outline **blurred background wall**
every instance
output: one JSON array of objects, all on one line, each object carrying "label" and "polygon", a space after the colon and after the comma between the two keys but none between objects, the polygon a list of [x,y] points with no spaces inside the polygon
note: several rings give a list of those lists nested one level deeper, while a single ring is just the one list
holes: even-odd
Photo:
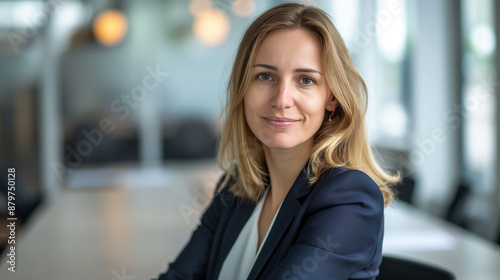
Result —
[{"label": "blurred background wall", "polygon": [[[52,203],[63,188],[95,188],[112,185],[161,186],[166,166],[214,161],[218,131],[217,121],[225,96],[225,88],[239,41],[245,29],[262,11],[285,1],[243,0],[143,0],[82,0],[10,1],[0,0],[0,158],[2,189],[6,189],[6,171],[8,167],[17,167],[18,203],[25,220],[40,203]],[[399,189],[401,199],[444,218],[491,240],[497,240],[499,230],[500,194],[499,163],[500,154],[499,89],[500,58],[498,45],[500,4],[498,0],[364,0],[336,1],[319,0],[307,2],[325,10],[336,24],[369,88],[368,125],[370,138],[379,158],[387,168],[403,171],[405,178]],[[120,175],[124,171],[139,177],[126,181]],[[1,199],[0,215],[6,215],[6,199]]]}]

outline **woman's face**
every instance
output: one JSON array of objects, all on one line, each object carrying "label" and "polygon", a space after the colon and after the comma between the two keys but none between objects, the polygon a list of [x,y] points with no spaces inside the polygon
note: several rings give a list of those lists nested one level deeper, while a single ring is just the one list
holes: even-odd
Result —
[{"label": "woman's face", "polygon": [[324,121],[325,109],[331,111],[335,109],[337,103],[332,97],[324,75],[321,54],[321,46],[319,40],[314,35],[303,29],[282,29],[270,33],[264,40],[257,52],[252,71],[250,86],[244,97],[244,109],[246,121],[254,135],[267,147],[271,149],[288,149],[300,146],[312,147],[314,136]]}]

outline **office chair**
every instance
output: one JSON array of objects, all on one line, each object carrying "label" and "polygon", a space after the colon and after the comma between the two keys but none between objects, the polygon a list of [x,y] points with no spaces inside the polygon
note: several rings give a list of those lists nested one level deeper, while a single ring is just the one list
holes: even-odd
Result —
[{"label": "office chair", "polygon": [[404,176],[401,181],[401,182],[394,186],[395,191],[397,195],[396,196],[398,200],[406,202],[410,204],[413,204],[413,196],[415,188],[415,179],[411,176]]},{"label": "office chair", "polygon": [[216,135],[213,130],[212,125],[201,119],[192,118],[194,119],[184,119],[177,123],[172,129],[170,137],[164,138],[164,148],[163,155],[164,159],[172,160],[193,160],[214,158],[216,155]]},{"label": "office chair", "polygon": [[380,273],[376,280],[456,280],[455,276],[450,272],[440,268],[430,265],[408,260],[395,257],[383,256],[383,259],[379,269]]},{"label": "office chair", "polygon": [[499,222],[499,227],[497,239],[497,244],[500,245],[500,224]]},{"label": "office chair", "polygon": [[469,229],[469,222],[467,218],[466,211],[466,204],[471,194],[471,188],[467,183],[462,182],[457,188],[455,194],[446,214],[446,220],[459,226],[465,229]]}]

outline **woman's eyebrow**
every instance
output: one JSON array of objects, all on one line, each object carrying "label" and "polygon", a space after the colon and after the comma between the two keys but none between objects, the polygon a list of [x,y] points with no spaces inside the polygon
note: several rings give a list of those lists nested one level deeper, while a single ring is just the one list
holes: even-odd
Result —
[{"label": "woman's eyebrow", "polygon": [[252,67],[261,67],[270,69],[276,71],[278,71],[278,68],[275,66],[274,66],[267,64],[256,64]]},{"label": "woman's eyebrow", "polygon": [[[322,74],[320,71],[310,68],[298,68],[293,71],[295,73],[301,72],[314,73]],[[278,67],[272,65],[266,64],[262,64],[258,63],[260,64],[256,64],[252,67],[261,67],[269,69],[276,71],[278,71]]]},{"label": "woman's eyebrow", "polygon": [[319,71],[311,68],[297,68],[299,69],[295,69],[293,72],[297,73],[298,72],[316,73],[320,74],[321,75],[323,74]]}]

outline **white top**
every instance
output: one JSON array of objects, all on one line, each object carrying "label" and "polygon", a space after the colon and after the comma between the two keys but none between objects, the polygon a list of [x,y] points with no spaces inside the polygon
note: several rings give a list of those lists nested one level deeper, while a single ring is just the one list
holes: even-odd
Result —
[{"label": "white top", "polygon": [[279,208],[274,217],[259,248],[257,248],[258,238],[258,224],[263,202],[267,195],[268,191],[266,189],[266,192],[255,207],[251,216],[246,223],[237,238],[226,258],[222,266],[218,280],[242,280],[247,279],[249,273],[262,248],[273,225],[280,208]]}]

